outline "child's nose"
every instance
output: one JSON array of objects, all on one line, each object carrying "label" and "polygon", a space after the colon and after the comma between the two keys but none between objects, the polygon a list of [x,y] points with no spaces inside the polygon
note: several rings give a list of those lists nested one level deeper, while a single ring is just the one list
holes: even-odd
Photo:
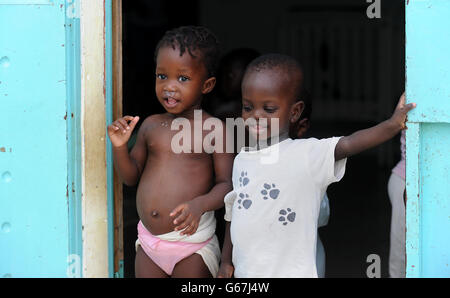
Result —
[{"label": "child's nose", "polygon": [[257,109],[255,109],[253,115],[252,114],[253,118],[256,118],[254,119],[259,120],[259,118],[263,117],[263,114],[261,110]]},{"label": "child's nose", "polygon": [[176,81],[175,83],[172,79],[171,81],[167,81],[167,82],[164,86],[163,90],[168,92],[172,92],[176,91]]}]

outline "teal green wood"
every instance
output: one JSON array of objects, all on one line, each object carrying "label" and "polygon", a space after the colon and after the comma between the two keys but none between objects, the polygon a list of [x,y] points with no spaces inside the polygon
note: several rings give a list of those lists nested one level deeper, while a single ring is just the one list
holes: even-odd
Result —
[{"label": "teal green wood", "polygon": [[444,0],[408,0],[406,6],[406,51],[407,99],[417,103],[417,108],[408,115],[406,180],[408,197],[406,223],[407,227],[406,242],[407,263],[406,267],[407,277],[450,277],[450,238],[448,234],[450,227],[450,185],[448,177],[450,165],[450,88],[448,84],[450,77],[450,41],[448,33],[450,26],[450,1]]},{"label": "teal green wood", "polygon": [[[106,118],[105,129],[113,120],[113,94],[112,90],[113,84],[113,60],[112,37],[112,0],[105,0],[105,45],[106,81]],[[123,269],[118,272],[114,272],[114,199],[113,166],[112,145],[108,137],[107,139],[107,152],[106,156],[107,162],[107,171],[108,213],[108,233],[109,277],[123,277]]]},{"label": "teal green wood", "polygon": [[[77,27],[72,32],[66,31],[66,4],[64,0],[41,1],[9,1],[1,0],[0,5],[0,128],[0,201],[0,277],[67,277],[68,265],[81,266],[68,256],[75,255],[80,259],[81,245],[81,231],[79,191],[79,139],[75,139],[79,133],[79,111],[77,107],[79,100],[79,72],[76,67],[77,51],[72,39],[76,35]],[[6,4],[13,2],[18,5]]]},{"label": "teal green wood", "polygon": [[81,199],[82,195],[81,176],[82,178],[81,153],[81,69],[80,44],[81,45],[79,10],[75,5],[79,5],[79,1],[66,1],[65,7],[66,13],[66,22],[65,26],[66,32],[66,89],[68,108],[67,126],[68,154],[68,171],[69,233],[69,253],[68,266],[68,277],[82,277],[82,273],[81,269],[83,264],[82,259],[83,255],[82,240],[82,204]]}]

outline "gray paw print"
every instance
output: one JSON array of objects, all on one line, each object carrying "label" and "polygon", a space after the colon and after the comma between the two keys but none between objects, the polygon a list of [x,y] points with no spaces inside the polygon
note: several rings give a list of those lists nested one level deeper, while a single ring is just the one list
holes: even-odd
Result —
[{"label": "gray paw print", "polygon": [[280,210],[279,214],[281,215],[278,220],[284,224],[282,225],[287,225],[289,220],[289,222],[293,222],[295,221],[296,213],[294,212],[289,208]]},{"label": "gray paw print", "polygon": [[280,192],[280,190],[275,188],[276,187],[275,184],[271,184],[264,183],[264,189],[260,193],[264,195],[263,199],[266,200],[270,197],[270,198],[275,199],[277,199]]},{"label": "gray paw print", "polygon": [[248,194],[240,193],[239,195],[240,199],[238,201],[238,205],[239,203],[238,209],[242,209],[242,206],[246,209],[250,208],[251,204],[252,206],[252,202],[249,198],[248,200],[249,196]]},{"label": "gray paw print", "polygon": [[239,179],[240,184],[241,188],[242,186],[246,186],[249,182],[250,181],[248,177],[247,176],[247,172],[242,171],[241,173],[241,177]]}]

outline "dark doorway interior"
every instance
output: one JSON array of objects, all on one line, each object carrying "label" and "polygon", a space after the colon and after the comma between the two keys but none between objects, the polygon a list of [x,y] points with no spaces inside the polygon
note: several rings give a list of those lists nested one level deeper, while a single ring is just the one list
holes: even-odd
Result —
[{"label": "dark doorway interior", "polygon": [[[155,97],[154,84],[154,47],[166,30],[183,25],[202,25],[210,28],[222,42],[224,53],[239,47],[253,48],[261,53],[280,52],[298,58],[305,70],[305,83],[313,98],[312,124],[308,135],[318,138],[351,134],[356,130],[368,127],[390,116],[404,87],[404,0],[382,1],[381,19],[369,19],[366,14],[368,3],[364,0],[296,0],[260,0],[238,1],[204,0],[190,1],[134,0],[123,2],[123,56],[124,86],[123,107],[124,115],[139,115],[141,119],[164,111]],[[344,179],[328,188],[331,212],[328,225],[318,230],[326,251],[326,277],[365,277],[368,264],[365,259],[371,254],[378,254],[381,259],[381,277],[388,277],[389,234],[391,209],[387,192],[387,184],[391,169],[400,157],[400,144],[398,137],[384,145],[349,159]],[[134,277],[134,264],[137,217],[135,202],[136,189],[124,186],[124,255],[125,277]],[[219,225],[219,239],[223,233]]]}]

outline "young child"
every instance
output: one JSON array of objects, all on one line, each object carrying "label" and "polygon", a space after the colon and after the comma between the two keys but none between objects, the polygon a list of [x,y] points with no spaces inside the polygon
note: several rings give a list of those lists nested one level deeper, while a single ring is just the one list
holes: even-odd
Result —
[{"label": "young child", "polygon": [[[289,126],[298,120],[304,108],[303,102],[296,99],[301,95],[303,75],[300,67],[294,59],[284,55],[273,54],[262,56],[254,60],[248,67],[242,83],[243,103],[242,115],[244,119],[255,118],[258,124],[249,127],[249,133],[255,138],[271,137],[267,140],[268,146],[249,151],[242,150],[235,159],[233,169],[233,190],[225,198],[227,227],[222,254],[222,261],[218,277],[250,277],[317,277],[316,261],[316,247],[317,227],[320,203],[329,184],[339,181],[344,175],[346,158],[387,141],[404,128],[407,112],[416,106],[412,104],[405,105],[405,97],[401,97],[396,109],[391,118],[371,128],[359,131],[349,136],[318,140],[314,138],[293,140],[289,138]],[[273,163],[262,162],[262,156],[274,152],[278,154],[278,161]],[[272,131],[271,118],[279,119],[278,131]]]},{"label": "young child", "polygon": [[[166,33],[158,44],[155,52],[156,66],[156,96],[168,113],[153,115],[144,120],[138,132],[136,143],[129,154],[127,147],[127,142],[139,118],[126,116],[117,120],[108,126],[108,134],[113,145],[114,166],[126,185],[134,185],[138,183],[137,196],[137,209],[139,216],[137,248],[135,263],[136,277],[216,277],[220,250],[215,232],[216,223],[213,211],[223,206],[223,196],[232,189],[231,178],[233,155],[224,153],[207,153],[203,147],[203,139],[208,132],[202,131],[202,138],[192,140],[190,148],[202,148],[200,153],[175,153],[172,147],[172,140],[177,131],[171,129],[173,120],[183,118],[188,120],[191,128],[195,128],[194,119],[194,111],[200,111],[202,96],[213,90],[216,80],[214,74],[219,54],[217,38],[207,29],[202,27],[181,27]],[[203,112],[200,125],[211,117]]]},{"label": "young child", "polygon": [[404,278],[406,274],[405,259],[406,254],[405,247],[406,238],[405,219],[406,214],[404,196],[405,198],[405,186],[406,172],[405,168],[406,160],[406,148],[405,131],[402,131],[400,139],[400,143],[401,159],[392,170],[388,183],[388,193],[391,205],[390,245],[389,256],[389,276],[392,278]]}]

